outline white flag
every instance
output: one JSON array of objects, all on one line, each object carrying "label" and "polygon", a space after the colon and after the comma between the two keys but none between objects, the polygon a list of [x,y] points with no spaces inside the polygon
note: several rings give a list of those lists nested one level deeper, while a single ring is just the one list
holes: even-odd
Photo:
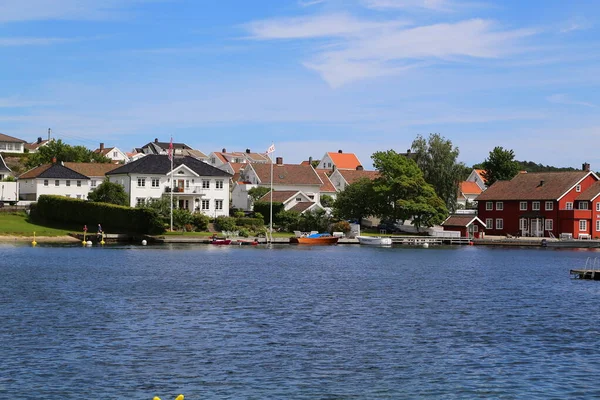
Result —
[{"label": "white flag", "polygon": [[273,143],[267,150],[266,153],[267,154],[273,153],[275,151],[275,147]]}]

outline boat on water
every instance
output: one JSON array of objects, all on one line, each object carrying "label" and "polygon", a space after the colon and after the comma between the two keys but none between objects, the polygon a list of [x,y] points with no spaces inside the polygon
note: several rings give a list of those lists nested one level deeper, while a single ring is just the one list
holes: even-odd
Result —
[{"label": "boat on water", "polygon": [[243,239],[239,239],[233,244],[242,245],[246,245],[255,246],[259,244],[259,243],[258,239],[251,240]]},{"label": "boat on water", "polygon": [[337,244],[339,237],[333,236],[328,233],[317,233],[306,236],[300,237],[294,237],[290,238],[290,244],[300,244],[321,245],[330,245]]},{"label": "boat on water", "polygon": [[382,246],[390,246],[392,245],[392,241],[391,237],[371,236],[358,236],[356,237],[361,245]]},{"label": "boat on water", "polygon": [[215,245],[230,245],[232,241],[231,239],[223,238],[212,237],[210,242],[208,243]]}]

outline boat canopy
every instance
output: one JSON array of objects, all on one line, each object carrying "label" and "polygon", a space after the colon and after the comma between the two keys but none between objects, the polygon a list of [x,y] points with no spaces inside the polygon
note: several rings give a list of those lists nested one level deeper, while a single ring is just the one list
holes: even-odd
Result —
[{"label": "boat canopy", "polygon": [[313,233],[315,234],[308,235],[307,238],[314,238],[324,237],[328,237],[332,236],[328,233]]}]

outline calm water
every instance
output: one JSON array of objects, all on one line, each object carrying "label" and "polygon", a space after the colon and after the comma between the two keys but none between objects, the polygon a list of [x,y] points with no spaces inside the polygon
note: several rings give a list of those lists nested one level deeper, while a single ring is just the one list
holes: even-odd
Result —
[{"label": "calm water", "polygon": [[597,375],[600,371],[600,282],[570,280],[569,269],[583,266],[588,257],[600,256],[600,252],[544,249],[496,249],[479,247],[378,249],[355,246],[314,247],[245,247],[189,246],[86,248],[0,245],[0,393],[4,399],[72,399],[93,398],[172,399],[181,392],[188,399],[350,399],[445,398],[600,398]]}]

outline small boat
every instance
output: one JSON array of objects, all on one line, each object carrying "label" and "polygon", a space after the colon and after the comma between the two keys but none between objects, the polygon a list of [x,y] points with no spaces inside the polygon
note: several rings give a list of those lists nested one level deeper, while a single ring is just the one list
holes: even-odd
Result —
[{"label": "small boat", "polygon": [[231,240],[231,239],[222,238],[212,237],[210,242],[209,242],[210,244],[219,245],[230,245],[232,241]]},{"label": "small boat", "polygon": [[239,239],[235,242],[235,244],[242,245],[247,245],[254,246],[259,244],[259,243],[258,239],[251,240]]},{"label": "small boat", "polygon": [[356,238],[358,239],[359,243],[363,245],[380,246],[390,246],[392,245],[392,241],[391,237],[371,236],[357,236]]},{"label": "small boat", "polygon": [[290,238],[290,244],[299,244],[322,245],[328,245],[337,244],[339,238],[331,235],[328,233],[317,233],[306,236],[302,237],[294,237]]}]

